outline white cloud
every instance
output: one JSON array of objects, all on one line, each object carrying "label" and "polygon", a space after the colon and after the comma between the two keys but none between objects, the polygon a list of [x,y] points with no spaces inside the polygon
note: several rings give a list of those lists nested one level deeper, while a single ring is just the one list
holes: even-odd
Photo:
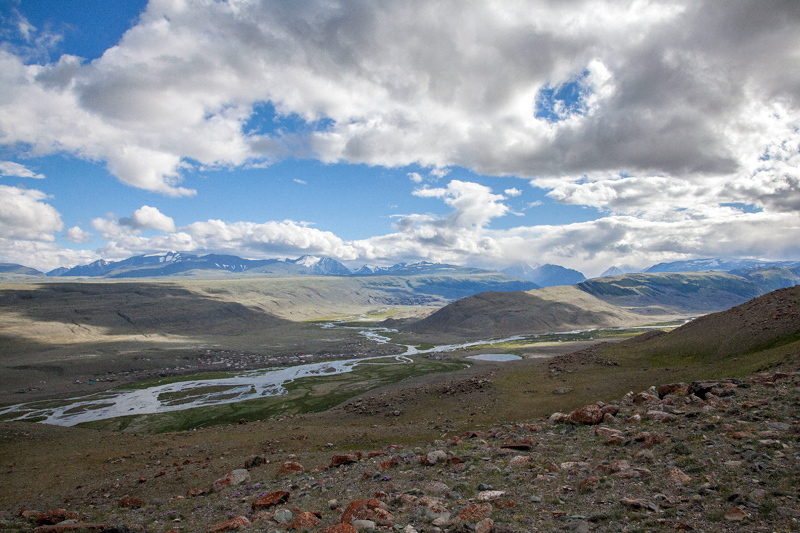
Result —
[{"label": "white cloud", "polygon": [[493,194],[490,188],[476,183],[453,180],[444,188],[423,188],[413,191],[414,196],[440,198],[448,205],[454,208],[453,212],[447,217],[448,224],[461,227],[477,226],[482,227],[489,223],[491,219],[502,216],[509,212],[509,208],[501,202],[505,196]]},{"label": "white cloud", "polygon": [[64,236],[68,241],[75,243],[87,243],[91,241],[94,235],[90,232],[85,231],[78,226],[73,226],[67,230]]},{"label": "white cloud", "polygon": [[[312,158],[327,163],[359,163],[427,169],[407,174],[415,184],[442,178],[456,165],[481,174],[523,176],[559,203],[597,208],[603,218],[578,225],[491,230],[489,222],[510,212],[504,201],[521,193],[514,187],[499,195],[478,184],[454,180],[444,187],[417,189],[416,196],[443,200],[453,211],[445,217],[413,214],[397,220],[397,233],[349,243],[330,233],[295,222],[198,222],[178,230],[171,218],[146,205],[124,220],[113,216],[93,220],[93,228],[109,243],[101,252],[113,256],[162,246],[190,250],[241,250],[254,254],[312,252],[343,258],[416,258],[489,261],[526,254],[591,264],[617,253],[639,263],[694,254],[786,255],[799,240],[794,218],[800,207],[800,72],[795,68],[800,38],[797,1],[731,2],[654,0],[620,3],[600,0],[493,2],[341,2],[323,0],[289,3],[244,0],[229,2],[151,0],[136,26],[100,58],[90,62],[66,54],[52,62],[42,52],[58,39],[19,17],[18,26],[29,48],[0,47],[0,142],[8,153],[23,149],[33,156],[64,153],[103,163],[122,183],[169,196],[191,196],[196,191],[183,182],[189,170],[264,166],[284,158]],[[1,193],[0,238],[47,241],[60,229],[60,217],[39,192],[8,188]],[[279,116],[308,122],[305,128],[267,133],[243,129],[263,102],[270,102]],[[4,160],[0,172],[5,176],[42,177],[24,166]],[[537,117],[537,105],[550,90],[553,118]],[[558,90],[575,90],[576,99],[559,99]],[[736,228],[743,238],[728,237],[728,228]],[[739,211],[729,204],[748,206],[754,213]],[[166,233],[145,238],[146,228]],[[84,238],[71,228],[66,234]]]},{"label": "white cloud", "polygon": [[0,238],[50,242],[55,240],[54,233],[60,231],[63,227],[60,215],[56,209],[44,202],[49,197],[40,191],[36,190],[0,185]]},{"label": "white cloud", "polygon": [[[777,121],[797,128],[800,73],[791,68],[800,40],[794,3],[773,1],[766,6],[737,1],[720,11],[715,2],[649,2],[621,3],[599,1],[494,3],[428,2],[335,3],[319,0],[290,5],[252,0],[239,2],[153,1],[120,43],[89,64],[69,55],[44,65],[28,65],[8,51],[0,55],[0,88],[5,96],[0,105],[0,126],[5,144],[28,143],[37,154],[64,151],[107,162],[109,169],[127,184],[168,195],[193,195],[194,190],[180,186],[183,170],[194,163],[206,168],[255,164],[289,156],[315,157],[323,161],[395,166],[416,163],[433,169],[431,176],[443,176],[450,165],[464,166],[483,174],[511,174],[529,177],[562,177],[597,172],[624,172],[636,176],[741,175],[773,144],[791,140],[775,136]],[[580,78],[583,111],[554,124],[533,116],[541,89],[558,86]],[[295,115],[313,125],[307,131],[245,134],[242,128],[258,103],[271,101],[281,116]],[[780,120],[751,110],[775,103],[785,106]],[[324,131],[314,131],[314,122],[327,119]]]},{"label": "white cloud", "polygon": [[39,179],[43,179],[44,175],[36,173],[23,165],[10,161],[0,161],[0,176],[9,177],[22,177]]},{"label": "white cloud", "polygon": [[169,233],[177,231],[173,219],[161,213],[157,208],[145,205],[134,211],[130,218],[123,219],[119,220],[121,224],[128,226],[138,231],[148,229],[152,229]]}]

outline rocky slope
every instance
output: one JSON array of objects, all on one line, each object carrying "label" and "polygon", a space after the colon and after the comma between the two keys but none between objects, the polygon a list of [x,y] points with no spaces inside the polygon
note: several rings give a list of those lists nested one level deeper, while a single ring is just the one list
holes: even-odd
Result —
[{"label": "rocky slope", "polygon": [[[137,467],[117,479],[99,479],[87,471],[84,484],[5,508],[0,527],[10,531],[310,531],[345,533],[357,531],[473,531],[477,533],[530,531],[791,531],[800,528],[800,494],[796,481],[800,475],[800,372],[759,373],[748,379],[669,384],[626,395],[617,402],[592,404],[563,415],[471,431],[425,443],[341,450],[331,444],[316,452],[295,454],[289,440],[279,446],[266,441],[261,454],[246,456],[231,447],[226,463],[239,466],[222,472],[217,459],[189,444],[159,452],[138,451],[107,459],[109,463],[134,463]],[[210,484],[200,482],[209,470],[218,478]],[[22,426],[6,425],[2,431],[25,431]],[[554,360],[556,366],[570,362]]]}]

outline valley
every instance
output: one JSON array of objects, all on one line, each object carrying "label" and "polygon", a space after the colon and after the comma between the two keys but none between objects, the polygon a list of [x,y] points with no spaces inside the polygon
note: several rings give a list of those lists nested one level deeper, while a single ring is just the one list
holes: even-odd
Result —
[{"label": "valley", "polygon": [[[724,459],[732,464],[758,441],[731,437],[732,428],[757,426],[780,445],[763,486],[784,498],[771,522],[789,527],[800,495],[786,481],[793,476],[800,426],[795,407],[800,373],[800,286],[763,294],[753,281],[725,273],[655,273],[612,276],[575,285],[518,292],[486,292],[454,300],[417,291],[432,284],[396,277],[347,278],[331,276],[17,282],[0,286],[1,401],[0,464],[7,464],[0,504],[0,525],[22,531],[45,510],[63,508],[76,511],[76,532],[94,523],[140,531],[208,531],[234,516],[279,529],[274,511],[261,516],[250,508],[256,496],[286,489],[298,509],[312,509],[323,523],[335,523],[347,502],[383,492],[398,524],[421,530],[463,528],[476,523],[453,518],[432,526],[433,518],[407,510],[397,502],[409,496],[434,498],[430,482],[444,483],[461,494],[441,503],[456,513],[492,486],[508,493],[516,512],[491,503],[490,516],[509,531],[526,530],[525,519],[545,530],[562,529],[573,522],[608,531],[635,524],[652,529],[702,523],[704,531],[726,531],[725,515],[735,507],[754,532],[761,501],[737,488],[733,468],[705,461],[706,440],[725,444]],[[662,399],[651,393],[663,384],[686,383],[735,378],[739,392],[720,400]],[[598,427],[629,439],[599,447],[590,428],[558,422],[551,415],[610,404],[622,410]],[[640,435],[659,435],[646,468],[657,481],[637,484],[602,473],[609,463],[633,459]],[[239,488],[210,489],[212,483],[244,465],[251,479]],[[691,477],[686,490],[672,488],[659,480],[679,466]],[[781,376],[767,414],[765,381]],[[424,458],[435,451],[450,459],[437,469]],[[641,406],[628,394],[649,391],[654,403]],[[479,360],[480,354],[511,354],[515,360]],[[701,488],[704,478],[726,484],[717,492]],[[288,462],[304,465],[298,474],[279,473]],[[330,456],[355,457],[343,466],[329,466]],[[573,487],[589,482],[590,489],[562,490],[550,484]],[[744,419],[757,404],[762,418]],[[649,418],[648,412],[664,413],[664,421]],[[576,472],[559,464],[583,464]],[[523,448],[503,448],[519,440]],[[645,501],[639,509],[626,501]],[[763,426],[765,416],[778,426]]]}]

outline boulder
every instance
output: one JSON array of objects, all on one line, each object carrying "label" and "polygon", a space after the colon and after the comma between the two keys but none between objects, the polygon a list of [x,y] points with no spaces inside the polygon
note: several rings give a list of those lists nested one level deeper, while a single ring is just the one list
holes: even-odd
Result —
[{"label": "boulder", "polygon": [[211,490],[213,492],[218,492],[229,486],[236,486],[245,484],[250,482],[250,473],[245,469],[236,469],[227,474],[225,477],[218,479],[212,483]]},{"label": "boulder", "polygon": [[566,422],[573,424],[596,425],[601,423],[603,419],[603,411],[596,405],[587,405],[574,410],[568,417]]},{"label": "boulder", "polygon": [[289,529],[302,530],[308,530],[316,527],[321,524],[321,519],[315,514],[311,512],[301,512],[289,525]]},{"label": "boulder", "polygon": [[38,525],[48,525],[57,524],[66,520],[78,520],[78,514],[64,509],[57,509],[45,512],[38,515],[35,520]]},{"label": "boulder", "polygon": [[285,503],[289,500],[290,493],[287,491],[275,491],[258,498],[252,502],[252,509],[255,510],[267,509]]},{"label": "boulder", "polygon": [[283,463],[277,472],[276,477],[284,476],[293,475],[304,472],[303,466],[296,462],[288,461]]},{"label": "boulder", "polygon": [[478,522],[490,516],[492,511],[492,507],[491,504],[486,503],[484,504],[472,504],[468,505],[459,513],[458,518],[466,522]]},{"label": "boulder", "polygon": [[334,455],[331,460],[330,467],[338,467],[349,464],[355,463],[358,461],[358,457],[353,454],[344,454],[340,455]]}]

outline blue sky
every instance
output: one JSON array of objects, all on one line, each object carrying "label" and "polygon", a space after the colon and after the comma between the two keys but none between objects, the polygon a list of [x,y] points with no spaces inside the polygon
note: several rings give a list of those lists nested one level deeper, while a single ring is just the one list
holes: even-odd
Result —
[{"label": "blue sky", "polygon": [[0,171],[0,260],[45,269],[173,249],[198,253],[232,253],[247,257],[327,255],[352,266],[422,260],[501,268],[516,262],[561,264],[593,276],[618,263],[644,267],[662,261],[717,256],[800,259],[800,70],[787,68],[800,54],[800,9],[796,2],[732,2],[723,15],[711,2],[647,2],[628,4],[594,1],[475,2],[466,10],[460,2],[298,2],[183,0],[120,1],[84,0],[0,0]]}]

